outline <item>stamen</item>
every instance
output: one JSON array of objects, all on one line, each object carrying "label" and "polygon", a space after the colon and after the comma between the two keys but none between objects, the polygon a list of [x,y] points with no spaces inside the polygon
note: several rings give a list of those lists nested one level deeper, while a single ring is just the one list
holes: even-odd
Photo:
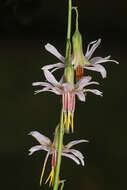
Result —
[{"label": "stamen", "polygon": [[48,152],[45,158],[45,159],[42,171],[40,179],[40,186],[41,186],[44,173],[46,165],[50,152]]},{"label": "stamen", "polygon": [[71,95],[69,91],[67,94],[67,101],[68,103],[67,108],[68,112],[71,108]]},{"label": "stamen", "polygon": [[67,126],[67,131],[69,134],[69,130],[71,122],[71,117],[70,113],[68,113]]},{"label": "stamen", "polygon": [[65,111],[64,116],[64,125],[66,125],[67,119],[67,113]]},{"label": "stamen", "polygon": [[55,174],[54,167],[52,167],[52,169],[45,183],[46,184],[50,179],[49,186],[50,188],[52,184],[53,187],[54,182],[54,178]]},{"label": "stamen", "polygon": [[65,110],[65,95],[63,93],[62,100],[63,110]]},{"label": "stamen", "polygon": [[66,132],[68,133],[68,116],[66,111],[64,114],[64,124]]},{"label": "stamen", "polygon": [[72,134],[74,131],[74,121],[73,123],[74,117],[74,112],[72,112],[71,115],[71,124]]},{"label": "stamen", "polygon": [[40,187],[42,185],[42,181],[45,169],[45,167],[43,167],[40,179]]},{"label": "stamen", "polygon": [[63,95],[63,112],[64,116],[63,114],[64,120],[64,124],[66,132],[69,133],[70,129],[70,126],[73,133],[74,129],[74,126],[73,121],[75,106],[75,95],[73,91],[69,91]]}]

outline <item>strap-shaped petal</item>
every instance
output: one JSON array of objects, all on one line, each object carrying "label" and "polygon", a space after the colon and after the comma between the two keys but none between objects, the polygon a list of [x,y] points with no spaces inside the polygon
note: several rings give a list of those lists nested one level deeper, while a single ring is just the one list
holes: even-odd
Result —
[{"label": "strap-shaped petal", "polygon": [[35,95],[42,92],[49,91],[49,87],[46,87],[40,90],[36,90],[34,93],[34,95]]},{"label": "strap-shaped petal", "polygon": [[93,84],[99,85],[99,82],[93,81],[92,82],[88,82],[87,85],[84,86],[87,86]]},{"label": "strap-shaped petal", "polygon": [[[93,78],[90,76],[85,76],[87,77],[83,77],[76,83],[75,87],[78,88],[80,87],[81,90],[85,85],[86,87],[87,83]],[[83,86],[83,87],[82,88],[82,86]]]},{"label": "strap-shaped petal", "polygon": [[53,72],[58,69],[63,68],[64,68],[64,64],[62,63],[57,63],[55,64],[47,65],[41,68],[43,70],[48,70],[53,69],[52,72]]},{"label": "strap-shaped petal", "polygon": [[46,78],[49,82],[55,86],[59,85],[58,81],[56,80],[52,73],[47,70],[44,70],[44,74]]},{"label": "strap-shaped petal", "polygon": [[50,87],[52,85],[46,82],[34,82],[33,81],[32,86],[45,86]]},{"label": "strap-shaped petal", "polygon": [[90,141],[83,139],[80,140],[77,140],[69,142],[65,147],[70,148],[75,145],[82,143],[84,143],[85,141],[85,143]]},{"label": "strap-shaped petal", "polygon": [[54,94],[61,95],[63,93],[62,90],[56,87],[54,87],[51,89],[46,90],[46,91],[56,93]]},{"label": "strap-shaped petal", "polygon": [[28,134],[29,135],[30,135],[34,137],[41,145],[51,145],[51,142],[49,138],[36,131],[33,131]]},{"label": "strap-shaped petal", "polygon": [[82,153],[80,151],[73,149],[69,149],[69,153],[70,152],[76,156],[81,162],[82,166],[86,165],[85,164],[84,161],[84,157]]},{"label": "strap-shaped petal", "polygon": [[74,149],[67,149],[63,151],[66,153],[71,153],[78,158],[81,162],[81,163],[83,167],[85,163],[84,162],[84,158],[83,154],[79,151]]},{"label": "strap-shaped petal", "polygon": [[81,91],[76,91],[76,93],[75,93],[78,97],[80,101],[85,102],[86,99],[84,93]]},{"label": "strap-shaped petal", "polygon": [[98,64],[95,64],[89,67],[85,67],[86,69],[94,71],[100,72],[103,78],[106,78],[107,74],[106,70],[102,65]]},{"label": "strap-shaped petal", "polygon": [[[87,77],[83,77],[83,79],[81,79],[79,83],[78,82],[78,86],[77,83],[75,87],[78,89],[76,90],[81,90],[86,86],[93,84],[99,85],[99,83],[95,81],[88,82],[91,80],[84,79]],[[89,79],[90,79],[90,78],[89,77]]]},{"label": "strap-shaped petal", "polygon": [[106,62],[110,59],[111,56],[107,56],[107,57],[102,58],[104,57],[95,57],[89,60],[91,64],[94,64]]},{"label": "strap-shaped petal", "polygon": [[110,60],[110,57],[112,56],[108,56],[106,57],[102,58],[104,57],[95,57],[89,60],[91,64],[96,64],[108,62],[113,62],[117,64],[118,64],[120,63],[114,60]]},{"label": "strap-shaped petal", "polygon": [[39,150],[43,150],[48,151],[49,150],[46,146],[40,145],[36,145],[38,146],[33,146],[33,147],[29,149],[29,153],[30,151],[29,155],[31,155],[35,152]]},{"label": "strap-shaped petal", "polygon": [[62,153],[62,156],[64,156],[69,158],[76,162],[79,166],[80,164],[79,160],[74,156],[74,155],[66,153]]},{"label": "strap-shaped petal", "polygon": [[103,96],[103,93],[100,91],[96,89],[85,89],[84,92],[90,92],[100,96]]},{"label": "strap-shaped petal", "polygon": [[[89,60],[94,52],[100,44],[101,43],[101,39],[96,40],[98,41],[94,41],[89,44],[87,48],[87,51],[85,55],[87,58]],[[92,46],[90,49],[91,44]]]},{"label": "strap-shaped petal", "polygon": [[65,59],[58,51],[54,46],[48,43],[48,44],[45,45],[45,49],[55,56],[61,61],[64,63]]}]

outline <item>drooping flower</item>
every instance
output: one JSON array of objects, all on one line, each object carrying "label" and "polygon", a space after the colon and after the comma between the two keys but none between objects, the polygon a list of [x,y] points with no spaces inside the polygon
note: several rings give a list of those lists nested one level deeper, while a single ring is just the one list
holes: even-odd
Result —
[{"label": "drooping flower", "polygon": [[[51,168],[52,168],[48,178],[47,179],[45,183],[47,183],[49,180],[49,186],[53,186],[54,182],[55,173],[57,157],[58,145],[57,136],[58,138],[57,131],[56,129],[54,140],[53,142],[47,137],[36,131],[33,131],[28,134],[32,136],[41,144],[39,145],[33,146],[33,147],[29,149],[29,155],[31,155],[35,152],[41,150],[43,150],[47,152],[44,162],[44,163],[40,179],[40,186],[42,183],[42,181],[45,169],[48,159],[50,155],[52,156],[51,163]],[[82,164],[80,165],[84,166],[84,157],[80,151],[73,149],[71,149],[71,147],[77,144],[85,142],[89,142],[88,141],[83,139],[81,140],[77,140],[69,142],[68,144],[62,147],[62,156],[63,156],[67,157],[71,159],[76,163],[79,165]]]},{"label": "drooping flower", "polygon": [[[72,64],[74,65],[74,69],[76,70],[77,75],[77,79],[81,79],[80,74],[82,77],[83,73],[83,69],[86,69],[94,71],[100,72],[103,78],[106,78],[107,74],[106,70],[105,69],[101,64],[102,63],[109,62],[113,62],[117,64],[120,64],[116,61],[109,58],[112,56],[102,57],[93,57],[92,59],[92,56],[95,51],[100,44],[101,43],[101,39],[97,39],[99,40],[93,41],[88,45],[87,50],[84,56],[83,52],[82,47],[81,41],[78,47],[74,47],[74,42],[73,45]],[[52,72],[58,69],[63,68],[64,68],[65,59],[57,50],[54,46],[48,43],[48,44],[45,45],[45,49],[49,52],[57,57],[61,62],[54,64],[49,65],[42,67],[42,70],[48,70],[53,69]]]},{"label": "drooping flower", "polygon": [[81,79],[84,75],[84,63],[85,63],[89,64],[88,60],[86,58],[83,54],[82,49],[82,37],[79,31],[78,26],[78,14],[76,18],[77,22],[76,28],[75,32],[72,37],[73,51],[72,59],[72,63],[74,66],[75,72],[76,70],[76,78],[77,80]]},{"label": "drooping flower", "polygon": [[102,92],[98,91],[100,90],[92,89],[86,89],[85,87],[92,84],[100,84],[97,82],[91,81],[92,78],[90,76],[84,77],[83,77],[75,84],[73,89],[70,83],[68,83],[64,82],[64,78],[63,76],[59,83],[55,78],[52,73],[47,70],[44,70],[44,74],[48,82],[35,82],[31,84],[34,86],[40,86],[45,87],[40,90],[35,91],[35,94],[46,91],[52,92],[58,95],[62,95],[62,104],[64,116],[64,123],[66,131],[69,132],[71,125],[72,133],[73,131],[73,120],[75,108],[75,95],[77,95],[79,100],[85,102],[86,98],[85,99],[85,94],[86,92],[90,92],[100,96],[102,96]]}]

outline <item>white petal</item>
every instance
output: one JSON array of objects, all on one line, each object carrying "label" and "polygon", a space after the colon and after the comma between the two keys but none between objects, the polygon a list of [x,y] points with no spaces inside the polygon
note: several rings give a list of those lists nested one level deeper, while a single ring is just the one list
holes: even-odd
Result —
[{"label": "white petal", "polygon": [[51,143],[50,139],[47,137],[36,131],[33,131],[28,134],[29,135],[30,135],[34,137],[40,144],[45,145],[50,145]]},{"label": "white petal", "polygon": [[94,89],[85,89],[84,92],[90,92],[100,96],[103,96],[103,93],[101,91]]},{"label": "white petal", "polygon": [[77,85],[76,84],[76,88],[78,86],[79,87],[75,90],[79,91],[77,90],[82,90],[84,87],[89,85],[94,84],[98,85],[99,83],[94,81],[90,82],[87,80],[86,81],[84,76],[84,80],[80,79],[83,80]]},{"label": "white petal", "polygon": [[33,147],[29,149],[29,153],[30,151],[29,155],[31,155],[35,152],[39,150],[43,150],[48,151],[47,147],[40,145],[36,145],[38,146],[33,146]]},{"label": "white petal", "polygon": [[[115,60],[110,60],[110,59],[106,61],[111,62],[115,62],[113,63],[119,64],[119,62]],[[102,63],[102,62],[101,61],[101,63]]]},{"label": "white petal", "polygon": [[83,85],[83,87],[93,78],[90,76],[86,76],[88,77],[83,77],[76,83],[75,87],[78,88],[80,87],[81,90]]},{"label": "white petal", "polygon": [[79,166],[80,164],[80,163],[78,159],[73,155],[72,154],[62,153],[62,156],[68,157],[69,158],[76,162]]},{"label": "white petal", "polygon": [[78,96],[79,100],[85,102],[85,96],[83,92],[81,91],[77,91],[76,94]]},{"label": "white petal", "polygon": [[49,87],[49,88],[53,86],[49,83],[45,82],[35,82],[31,84],[33,85],[31,86],[42,86]]},{"label": "white petal", "polygon": [[91,64],[94,64],[106,62],[110,59],[111,56],[108,56],[104,58],[100,57],[95,57],[89,60]]},{"label": "white petal", "polygon": [[105,69],[102,65],[98,64],[95,64],[95,66],[94,64],[92,68],[92,66],[90,67],[85,67],[86,69],[94,71],[100,72],[103,78],[106,78],[107,74],[106,70]]},{"label": "white petal", "polygon": [[87,86],[93,84],[99,85],[99,82],[92,81],[92,82],[87,83],[86,87]]},{"label": "white petal", "polygon": [[45,49],[50,52],[50,53],[54,55],[60,60],[64,63],[65,59],[57,50],[54,46],[48,43],[48,44],[45,45]]},{"label": "white petal", "polygon": [[83,154],[79,151],[74,149],[68,149],[63,152],[65,152],[69,153],[69,152],[73,154],[75,155],[73,156],[75,156],[80,160],[82,165],[84,166],[84,158]]},{"label": "white petal", "polygon": [[52,84],[56,86],[57,85],[59,85],[58,81],[56,80],[52,73],[47,70],[44,70],[44,74],[47,80]]},{"label": "white petal", "polygon": [[58,95],[62,95],[63,91],[62,93],[62,90],[55,87],[54,87],[51,89],[45,91],[52,92]]},{"label": "white petal", "polygon": [[[64,64],[63,63],[51,64],[51,65],[47,65],[41,68],[42,70],[50,70],[50,69],[54,69],[52,72],[54,72],[56,69],[64,68]],[[54,68],[55,68],[55,69]]]},{"label": "white petal", "polygon": [[78,157],[78,158],[81,162],[82,166],[86,165],[85,164],[84,161],[84,157],[82,153],[80,151],[73,149],[68,150],[77,157]]},{"label": "white petal", "polygon": [[78,157],[83,167],[85,164],[84,159],[80,157]]},{"label": "white petal", "polygon": [[114,60],[110,60],[110,57],[112,56],[108,56],[106,57],[102,58],[104,57],[95,57],[89,60],[91,64],[95,64],[109,62],[113,62],[117,64],[118,64],[120,63]]},{"label": "white petal", "polygon": [[32,86],[46,86],[50,83],[40,82],[34,82],[33,81]]},{"label": "white petal", "polygon": [[49,91],[49,87],[46,87],[40,90],[36,90],[34,93],[34,95],[38,94],[39,93],[47,91],[48,92]]},{"label": "white petal", "polygon": [[98,41],[96,40],[91,42],[90,42],[87,47],[87,52],[85,53],[89,52],[90,48],[91,45],[96,43]]},{"label": "white petal", "polygon": [[[89,61],[90,58],[96,49],[100,44],[101,43],[101,39],[98,39],[97,41],[92,42],[88,45],[88,47],[87,47],[87,51],[85,55]],[[90,48],[91,45],[93,46]],[[92,44],[93,44],[93,45]]]},{"label": "white petal", "polygon": [[68,149],[64,151],[66,152],[70,153],[68,152],[72,153],[77,157],[79,157],[84,158],[83,154],[79,151],[74,149]]},{"label": "white petal", "polygon": [[70,148],[75,145],[86,142],[90,142],[87,140],[83,139],[81,140],[77,140],[69,142],[65,147]]},{"label": "white petal", "polygon": [[[61,68],[55,68],[50,72],[52,73]],[[63,68],[65,67],[60,67]]]},{"label": "white petal", "polygon": [[32,86],[40,86],[41,85],[42,87],[42,82],[34,82],[33,81]]}]

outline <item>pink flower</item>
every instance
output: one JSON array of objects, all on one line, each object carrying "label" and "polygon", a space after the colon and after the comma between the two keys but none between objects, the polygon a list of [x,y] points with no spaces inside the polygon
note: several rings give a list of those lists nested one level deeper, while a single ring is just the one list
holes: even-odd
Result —
[{"label": "pink flower", "polygon": [[[101,39],[99,39],[97,40],[92,42],[88,45],[87,50],[84,56],[83,51],[84,50],[80,50],[83,52],[80,54],[76,53],[76,55],[72,55],[72,64],[74,65],[74,69],[76,70],[77,79],[78,77],[80,79],[83,74],[83,69],[86,69],[94,71],[100,72],[103,78],[106,78],[107,74],[106,70],[105,69],[101,64],[107,62],[113,62],[117,64],[120,64],[117,61],[113,60],[110,59],[111,56],[104,57],[93,57],[92,59],[92,56],[97,47],[100,45],[101,41]],[[42,70],[53,69],[52,72],[58,69],[63,68],[64,68],[65,59],[57,50],[54,46],[48,43],[48,44],[45,45],[46,50],[48,51],[52,54],[56,56],[56,57],[62,62],[50,65],[49,65],[42,67]]]},{"label": "pink flower", "polygon": [[[33,131],[28,134],[32,136],[41,144],[39,145],[33,146],[33,147],[29,149],[29,155],[31,155],[35,152],[41,150],[43,150],[47,152],[44,163],[40,179],[40,185],[41,185],[45,169],[48,159],[49,155],[53,156],[52,157],[51,162],[51,168],[52,168],[48,178],[47,179],[45,183],[47,183],[49,180],[49,186],[53,186],[54,182],[55,172],[56,164],[57,154],[57,150],[56,135],[54,138],[53,144],[49,138],[36,131]],[[84,166],[84,157],[80,151],[73,149],[71,149],[71,147],[77,144],[85,142],[89,142],[87,140],[81,139],[83,140],[78,140],[72,141],[65,146],[63,144],[62,152],[62,156],[68,157],[69,158],[73,160],[76,164]]]},{"label": "pink flower", "polygon": [[91,92],[97,95],[102,96],[102,92],[98,91],[100,90],[92,89],[86,89],[85,87],[91,84],[100,84],[98,83],[90,80],[93,79],[89,76],[85,77],[83,77],[74,85],[74,89],[73,90],[70,84],[71,83],[64,83],[64,77],[58,82],[55,78],[52,73],[47,70],[44,70],[44,74],[48,82],[35,82],[31,85],[36,86],[41,86],[45,87],[40,90],[35,91],[35,94],[46,91],[52,92],[58,95],[62,95],[62,104],[64,116],[64,122],[66,131],[69,132],[70,126],[71,126],[73,133],[73,121],[75,106],[75,95],[77,95],[79,100],[85,102],[86,98],[84,93],[87,92]]}]

